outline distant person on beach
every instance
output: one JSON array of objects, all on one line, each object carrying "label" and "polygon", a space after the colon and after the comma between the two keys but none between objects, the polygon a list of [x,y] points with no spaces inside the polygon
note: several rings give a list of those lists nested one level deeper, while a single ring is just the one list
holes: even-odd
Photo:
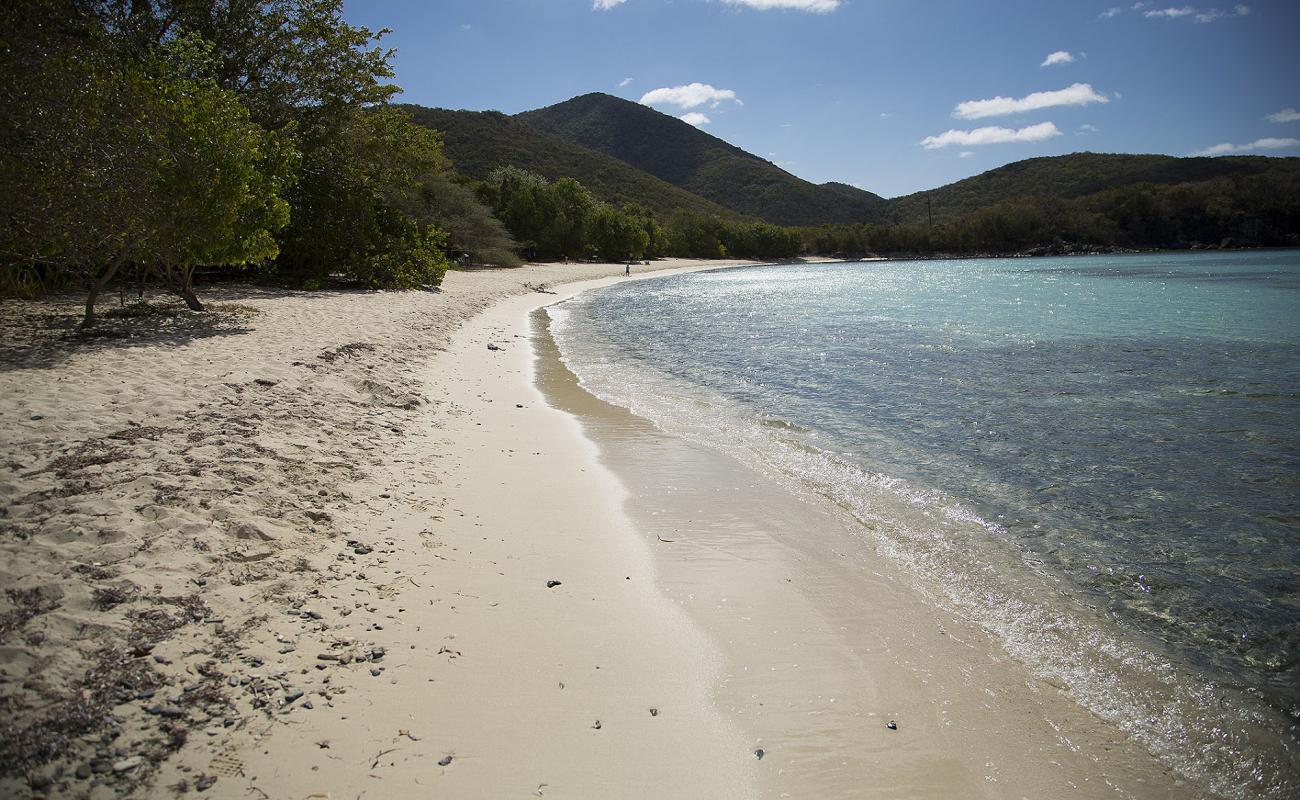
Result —
[{"label": "distant person on beach", "polygon": [[625,276],[630,276],[630,269],[632,262],[632,258],[630,253],[628,259],[625,265]]}]

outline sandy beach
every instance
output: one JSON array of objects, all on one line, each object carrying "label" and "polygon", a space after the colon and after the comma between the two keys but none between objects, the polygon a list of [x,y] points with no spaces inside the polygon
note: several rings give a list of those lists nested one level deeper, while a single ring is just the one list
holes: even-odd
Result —
[{"label": "sandy beach", "polygon": [[[8,717],[0,739],[4,796],[162,796],[199,790],[212,797],[1199,797],[1144,750],[1011,660],[985,632],[944,613],[925,587],[878,555],[831,508],[781,490],[743,465],[676,439],[584,392],[559,360],[536,309],[623,276],[621,265],[552,265],[449,274],[440,292],[298,293],[222,286],[206,291],[213,313],[108,318],[102,339],[64,341],[60,327],[75,322],[76,299],[2,307],[3,514],[0,518],[0,690]],[[727,263],[659,261],[653,270],[711,268]]]}]

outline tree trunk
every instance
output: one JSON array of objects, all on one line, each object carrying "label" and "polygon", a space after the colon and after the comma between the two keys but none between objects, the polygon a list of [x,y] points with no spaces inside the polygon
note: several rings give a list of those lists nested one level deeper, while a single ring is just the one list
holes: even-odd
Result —
[{"label": "tree trunk", "polygon": [[100,293],[113,277],[125,258],[125,254],[112,261],[102,276],[90,278],[84,314],[80,327],[83,331],[95,325],[95,304]]},{"label": "tree trunk", "polygon": [[176,268],[166,264],[159,270],[161,279],[169,289],[183,299],[187,307],[193,311],[204,311],[205,307],[199,300],[193,290],[192,281],[193,267],[182,267]]}]

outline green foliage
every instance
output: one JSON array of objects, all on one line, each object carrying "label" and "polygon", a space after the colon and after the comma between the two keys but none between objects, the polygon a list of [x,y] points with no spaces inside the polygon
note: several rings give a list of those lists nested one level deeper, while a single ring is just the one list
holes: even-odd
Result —
[{"label": "green foliage", "polygon": [[427,201],[428,191],[444,167],[438,134],[413,124],[398,108],[382,108],[322,113],[304,120],[300,137],[303,144],[302,178],[291,194],[294,214],[283,236],[280,270],[283,277],[301,284],[309,280],[322,281],[335,273],[372,287],[405,288],[439,283],[448,265],[445,254],[431,246],[434,241],[446,244],[445,234],[439,231]]},{"label": "green foliage", "polygon": [[643,258],[650,238],[642,220],[633,215],[606,205],[600,205],[593,210],[589,224],[589,244],[596,254],[605,261],[618,261]]},{"label": "green foliage", "polygon": [[395,76],[390,62],[395,52],[378,44],[386,32],[348,24],[343,18],[343,0],[90,0],[110,28],[141,54],[154,50],[179,33],[196,35],[211,46],[213,61],[212,78],[223,88],[235,92],[257,122],[276,130],[322,109],[357,109],[385,102],[401,90],[385,81]]},{"label": "green foliage", "polygon": [[[815,185],[675,118],[636,103],[600,93],[586,94],[553,106],[520,114],[516,118],[537,130],[612,157],[736,213],[781,225],[806,225],[827,222],[864,222],[886,202],[876,195],[842,184]],[[708,210],[678,205],[701,213]]]},{"label": "green foliage", "polygon": [[[936,223],[955,221],[977,211],[1016,198],[1034,197],[1070,200],[1126,186],[1168,186],[1244,177],[1277,171],[1300,172],[1298,160],[1255,157],[1179,158],[1170,156],[1077,153],[1068,155],[1030,159],[1013,163],[931,191],[917,193],[892,200],[875,221],[899,223],[927,223],[931,215]],[[927,215],[927,199],[931,207]]]},{"label": "green foliage", "polygon": [[[610,156],[540,131],[517,119],[497,112],[454,111],[404,105],[417,123],[444,133],[447,155],[459,172],[474,179],[491,183],[489,177],[498,166],[510,166],[537,174],[550,181],[569,176],[581,182],[597,199],[618,206],[638,202],[663,218],[679,207],[703,213],[736,217],[735,213]],[[488,205],[494,205],[492,198],[487,197]]]},{"label": "green foliage", "polygon": [[283,136],[271,135],[255,124],[235,97],[205,77],[210,51],[198,38],[180,36],[145,57],[132,57],[83,19],[81,25],[52,32],[6,26],[6,46],[0,64],[6,113],[1,129],[0,188],[4,203],[0,248],[10,275],[31,275],[34,265],[82,280],[89,288],[86,323],[92,322],[95,296],[126,262],[159,273],[195,307],[189,279],[195,267],[256,262],[276,254],[272,233],[286,223],[288,209],[280,194],[289,182],[293,158]]},{"label": "green foliage", "polygon": [[554,259],[563,257],[576,258],[585,255],[586,234],[589,219],[596,207],[596,201],[581,183],[571,178],[563,178],[552,183],[539,175],[512,167],[500,167],[489,176],[486,193],[494,200],[496,213],[516,239],[537,258]]},{"label": "green foliage", "polygon": [[427,208],[427,213],[447,234],[449,250],[467,255],[470,263],[510,267],[518,266],[522,263],[517,253],[518,247],[503,223],[477,198],[473,189],[458,181],[449,172],[439,172],[428,176],[422,188],[421,197]]},{"label": "green foliage", "polygon": [[1074,252],[1102,248],[1155,248],[1174,249],[1211,246],[1294,246],[1300,244],[1300,172],[1285,161],[1268,173],[1239,175],[1207,181],[1166,185],[1145,183],[1122,186],[1073,199],[1042,197],[1008,199],[975,211],[960,219],[931,225],[914,223],[897,225],[829,226],[804,230],[805,246],[812,252],[831,255],[896,254],[973,254]]}]

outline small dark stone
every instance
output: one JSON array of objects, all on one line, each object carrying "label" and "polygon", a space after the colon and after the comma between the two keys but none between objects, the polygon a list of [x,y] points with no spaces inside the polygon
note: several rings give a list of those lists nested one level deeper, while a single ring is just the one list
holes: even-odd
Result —
[{"label": "small dark stone", "polygon": [[27,781],[30,788],[39,791],[51,786],[52,781],[49,775],[40,771],[33,771],[27,775]]},{"label": "small dark stone", "polygon": [[75,775],[77,779],[84,780],[88,779],[93,774],[93,770],[89,763],[82,763],[76,768]]},{"label": "small dark stone", "polygon": [[762,760],[766,754],[764,748],[759,748],[754,751],[754,755],[758,760]]},{"label": "small dark stone", "polygon": [[205,791],[213,786],[217,782],[218,778],[217,776],[203,774],[198,777],[194,787],[200,792]]},{"label": "small dark stone", "polygon": [[523,404],[518,404],[517,402],[516,407],[521,409],[524,408]]},{"label": "small dark stone", "polygon": [[899,725],[893,720],[889,720],[886,724],[887,729],[892,730],[897,730]]},{"label": "small dark stone", "polygon": [[453,757],[451,755],[447,755],[440,759],[437,763],[441,766],[448,766],[453,761]]},{"label": "small dark stone", "polygon": [[380,668],[373,668],[369,671],[371,675],[376,677],[380,675],[382,671]]},{"label": "small dark stone", "polygon": [[254,380],[255,384],[266,387],[272,387],[278,384],[279,381],[274,380],[265,378],[258,378]]},{"label": "small dark stone", "polygon": [[489,343],[486,348],[491,351],[497,351],[502,349],[495,344]]},{"label": "small dark stone", "polygon": [[651,707],[649,710],[650,715],[653,717],[657,717],[659,713],[659,709],[655,707]]},{"label": "small dark stone", "polygon": [[600,720],[596,720],[592,727],[592,728],[596,730],[600,730],[602,727]]},{"label": "small dark stone", "polygon": [[33,421],[39,421],[45,418],[40,414],[32,414],[30,418]]},{"label": "small dark stone", "polygon": [[546,583],[547,588],[553,588],[561,585],[562,582],[558,580],[548,580]]},{"label": "small dark stone", "polygon": [[290,704],[303,697],[304,691],[300,689],[295,689],[285,694],[284,703],[286,705]]}]

